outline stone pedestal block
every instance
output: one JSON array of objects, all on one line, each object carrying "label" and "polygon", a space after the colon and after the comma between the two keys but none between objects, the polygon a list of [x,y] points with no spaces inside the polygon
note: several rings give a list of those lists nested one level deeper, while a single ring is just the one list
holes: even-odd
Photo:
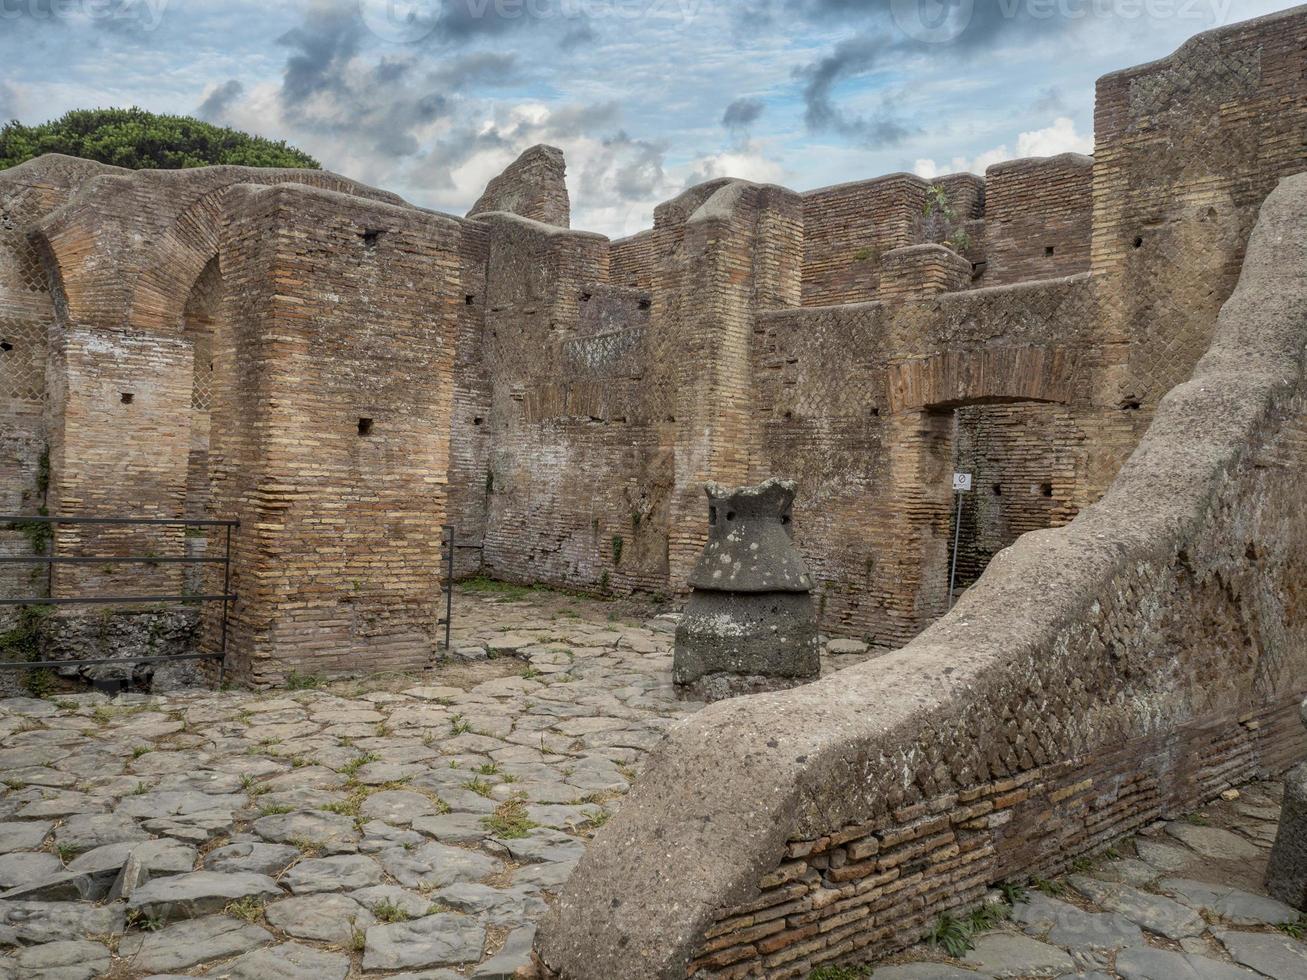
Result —
[{"label": "stone pedestal block", "polygon": [[693,591],[677,631],[673,669],[674,680],[685,695],[707,700],[792,686],[819,676],[820,664],[815,607],[810,596],[811,577],[790,536],[794,484],[771,479],[758,487],[733,489],[708,484],[710,538],[689,580]]}]

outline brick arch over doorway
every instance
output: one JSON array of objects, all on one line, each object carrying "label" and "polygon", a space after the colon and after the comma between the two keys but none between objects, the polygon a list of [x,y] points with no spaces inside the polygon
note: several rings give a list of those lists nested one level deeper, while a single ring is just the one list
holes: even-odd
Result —
[{"label": "brick arch over doorway", "polygon": [[1075,357],[1062,348],[1054,347],[1025,346],[946,351],[935,355],[892,363],[889,367],[888,390],[889,408],[894,413],[924,410],[941,410],[970,404],[1023,401],[1067,403],[1071,400]]},{"label": "brick arch over doorway", "polygon": [[[975,496],[964,501],[963,521],[966,580],[976,578],[991,555],[1028,530],[1065,523],[1076,512],[1067,500],[1079,461],[1081,437],[1068,408],[1073,396],[1076,358],[1061,347],[1026,346],[955,350],[889,364],[886,393],[891,411],[887,441],[891,447],[883,511],[895,527],[887,537],[891,550],[883,558],[891,567],[895,593],[885,604],[886,634],[904,643],[947,610],[949,605],[949,573],[955,514],[951,475],[956,467],[968,467],[984,475],[990,487],[1011,480],[1015,494],[1002,512],[989,500],[986,508],[977,507]],[[1045,484],[1061,496],[1044,499]],[[1031,504],[1031,485],[1040,498]],[[1021,438],[1027,430],[1040,437]]]}]

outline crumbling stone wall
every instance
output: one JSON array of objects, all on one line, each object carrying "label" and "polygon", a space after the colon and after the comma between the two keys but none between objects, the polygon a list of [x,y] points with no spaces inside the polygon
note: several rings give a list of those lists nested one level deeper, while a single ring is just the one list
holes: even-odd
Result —
[{"label": "crumbling stone wall", "polygon": [[1264,204],[1236,292],[1223,309],[1212,346],[1189,380],[1163,398],[1151,428],[1107,494],[1066,527],[1027,535],[1001,555],[953,611],[900,651],[793,691],[715,704],[672,731],[615,818],[598,834],[543,924],[536,947],[546,968],[566,978],[802,977],[816,964],[859,961],[911,943],[939,911],[976,901],[988,883],[1024,873],[1051,873],[1142,824],[1209,798],[1236,781],[1282,770],[1307,749],[1296,716],[1307,665],[1307,622],[1294,614],[1307,573],[1307,527],[1298,501],[1307,463],[1307,248],[1299,231],[1307,214],[1306,174],[1286,179]]},{"label": "crumbling stone wall", "polygon": [[499,211],[508,212],[546,224],[566,228],[570,225],[570,200],[565,181],[565,162],[563,152],[554,146],[536,145],[526,150],[502,173],[491,180],[483,194],[468,213],[468,217]]}]

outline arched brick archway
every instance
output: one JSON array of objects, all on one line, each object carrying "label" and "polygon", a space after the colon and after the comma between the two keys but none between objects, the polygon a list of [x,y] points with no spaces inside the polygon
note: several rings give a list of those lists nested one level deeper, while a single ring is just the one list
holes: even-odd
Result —
[{"label": "arched brick archway", "polygon": [[[207,487],[207,412],[196,414],[196,359],[209,337],[218,309],[219,253],[228,197],[237,186],[294,182],[391,203],[399,199],[326,172],[216,167],[181,171],[100,172],[85,179],[65,204],[44,217],[34,228],[31,239],[41,253],[56,309],[49,370],[51,450],[49,506],[52,513],[157,517],[200,516]],[[137,553],[176,554],[177,542],[154,530],[120,534],[122,547]],[[177,566],[133,573],[167,580],[149,591],[176,592]],[[98,570],[77,568],[81,583],[60,569],[55,591],[88,583]],[[59,533],[73,539],[77,530],[61,529]]]},{"label": "arched brick archway", "polygon": [[888,380],[889,408],[893,412],[949,409],[964,405],[1000,402],[1027,401],[1065,403],[1071,400],[1075,357],[1063,348],[1024,346],[945,351],[931,356],[898,361],[890,365]]},{"label": "arched brick archway", "polygon": [[[983,431],[1018,432],[1029,423],[1056,426],[1074,394],[1076,358],[1063,348],[1025,346],[946,351],[926,357],[901,360],[888,366],[888,385],[890,465],[882,511],[891,530],[886,539],[892,552],[883,558],[893,567],[896,595],[892,615],[901,620],[909,637],[948,610],[948,582],[954,515],[951,477],[957,454],[959,424],[978,424]],[[1033,485],[1040,498],[1033,506],[1026,499],[1032,492],[1030,486],[1010,487],[1007,506],[1035,512],[1010,523],[1018,534],[1045,509],[1060,522],[1068,510],[1054,507],[1060,500],[1043,497],[1044,483],[1056,483],[1059,495],[1070,487],[1066,461],[1058,455],[1056,464],[1042,457],[1022,460],[1025,472],[1058,469],[1058,476],[1042,476]],[[1022,442],[1015,455],[1050,452],[1042,433]],[[1002,454],[1013,450],[999,439],[993,451]],[[1005,529],[997,535],[1005,545]],[[1059,446],[1051,451],[1067,455]]]}]

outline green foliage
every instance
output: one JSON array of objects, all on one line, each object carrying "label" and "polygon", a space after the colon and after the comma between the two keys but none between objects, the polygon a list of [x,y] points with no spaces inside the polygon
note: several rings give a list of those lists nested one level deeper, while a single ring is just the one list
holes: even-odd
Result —
[{"label": "green foliage", "polygon": [[502,839],[520,839],[526,837],[530,830],[539,826],[528,818],[524,794],[519,794],[500,804],[491,815],[482,818],[482,824],[496,836]]},{"label": "green foliage", "polygon": [[318,688],[326,684],[326,679],[319,675],[304,675],[293,671],[286,677],[286,686],[288,690],[305,690]]},{"label": "green foliage", "polygon": [[412,917],[401,907],[388,899],[373,905],[371,911],[378,921],[385,923],[394,923],[407,921]]},{"label": "green foliage", "polygon": [[0,169],[6,169],[46,153],[58,153],[131,169],[181,169],[217,164],[308,169],[319,169],[318,161],[281,141],[272,141],[228,128],[215,126],[187,116],[160,115],[134,107],[74,110],[55,120],[29,127],[12,120],[0,130]]},{"label": "green foliage", "polygon": [[998,889],[1006,903],[1010,906],[1028,903],[1029,897],[1027,888],[1021,884],[1010,882],[1003,882],[998,885]]},{"label": "green foliage", "polygon": [[922,216],[928,217],[937,213],[946,220],[953,220],[955,215],[949,201],[946,189],[942,185],[934,184],[927,187],[927,197]]},{"label": "green foliage", "polygon": [[943,950],[951,957],[961,959],[974,945],[971,941],[971,929],[966,921],[957,919],[945,911],[938,918],[927,933],[925,937],[928,943]]},{"label": "green foliage", "polygon": [[1056,897],[1066,893],[1066,885],[1059,881],[1035,877],[1032,881],[1032,886],[1043,894],[1050,897]]},{"label": "green foliage", "polygon": [[624,547],[624,539],[620,536],[614,536],[611,543],[612,557],[614,565],[620,565]]},{"label": "green foliage", "polygon": [[871,967],[863,966],[848,967],[844,966],[820,966],[809,972],[807,980],[860,980],[872,976]]},{"label": "green foliage", "polygon": [[[0,661],[35,661],[40,659],[41,622],[49,613],[48,607],[24,607],[19,608],[16,624],[10,629],[0,634]],[[52,671],[43,668],[23,672],[22,682],[29,693],[36,697],[43,697],[55,690],[56,678]]]},{"label": "green foliage", "polygon": [[985,932],[991,930],[1004,921],[1011,917],[1011,906],[1002,902],[985,902],[972,910],[967,916],[966,923],[970,932],[974,933]]},{"label": "green foliage", "polygon": [[1277,924],[1275,928],[1283,933],[1296,940],[1300,940],[1307,936],[1307,924],[1301,918],[1298,921],[1288,922]]},{"label": "green foliage", "polygon": [[533,591],[532,587],[495,580],[484,576],[478,576],[461,581],[460,587],[467,591],[496,596],[506,601],[526,598]]}]

